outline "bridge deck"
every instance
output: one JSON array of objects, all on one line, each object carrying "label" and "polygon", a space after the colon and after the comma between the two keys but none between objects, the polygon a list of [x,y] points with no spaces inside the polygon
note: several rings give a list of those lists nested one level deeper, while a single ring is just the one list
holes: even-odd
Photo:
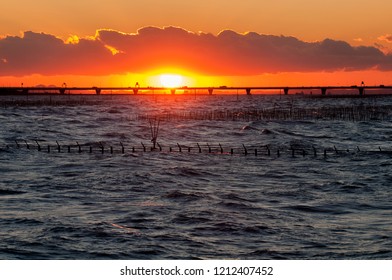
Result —
[{"label": "bridge deck", "polygon": [[99,95],[103,91],[115,91],[130,92],[136,94],[142,91],[161,91],[170,90],[173,94],[177,91],[181,90],[192,91],[205,91],[211,94],[215,91],[224,91],[228,92],[233,91],[243,91],[247,94],[251,94],[251,91],[258,91],[279,90],[283,91],[286,95],[293,90],[315,90],[320,91],[322,95],[325,95],[327,91],[336,90],[357,90],[361,96],[365,90],[379,90],[392,89],[392,86],[377,85],[379,86],[252,86],[228,87],[224,86],[218,87],[177,87],[173,88],[159,87],[0,87],[0,94],[27,94],[33,92],[44,92],[56,94],[63,94],[73,92],[94,92]]}]

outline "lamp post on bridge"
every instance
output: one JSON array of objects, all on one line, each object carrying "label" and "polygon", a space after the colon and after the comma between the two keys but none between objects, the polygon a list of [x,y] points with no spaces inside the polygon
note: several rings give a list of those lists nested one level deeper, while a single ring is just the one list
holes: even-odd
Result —
[{"label": "lamp post on bridge", "polygon": [[58,90],[60,90],[60,94],[63,94],[61,95],[65,94],[66,89],[67,87],[67,85],[64,81],[62,85],[62,87]]},{"label": "lamp post on bridge", "polygon": [[136,82],[134,89],[133,87],[133,92],[135,95],[138,94],[139,89],[140,87],[139,82]]},{"label": "lamp post on bridge", "polygon": [[359,88],[359,95],[363,96],[362,95],[366,92],[364,90],[365,84],[363,80],[361,83],[361,86]]}]

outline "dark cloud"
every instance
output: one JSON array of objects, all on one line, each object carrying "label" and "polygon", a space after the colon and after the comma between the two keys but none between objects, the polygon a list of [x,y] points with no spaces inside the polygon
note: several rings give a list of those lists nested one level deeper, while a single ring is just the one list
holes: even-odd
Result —
[{"label": "dark cloud", "polygon": [[128,72],[141,72],[162,67],[181,67],[206,74],[223,75],[252,75],[266,73],[289,72],[335,71],[340,70],[350,71],[371,69],[392,70],[392,56],[384,53],[376,47],[354,47],[345,42],[328,39],[320,42],[305,42],[293,37],[266,35],[254,33],[241,34],[228,30],[223,31],[217,35],[202,33],[192,33],[180,28],[168,27],[163,29],[154,27],[145,27],[134,34],[124,33],[112,30],[98,30],[95,37],[76,40],[71,43],[67,43],[55,36],[42,33],[25,32],[23,37],[10,36],[0,39],[0,75],[15,75],[42,74],[47,75],[74,74],[95,75],[116,74]]},{"label": "dark cloud", "polygon": [[109,50],[103,47],[101,41],[81,39],[77,44],[66,44],[61,40],[52,35],[30,32],[25,32],[23,37],[7,37],[0,40],[0,57],[7,61],[0,66],[0,75],[13,75],[18,76],[22,75],[37,74],[51,75],[58,74],[88,74],[92,70],[98,74],[107,74],[103,64],[104,62],[111,63],[112,56]]}]

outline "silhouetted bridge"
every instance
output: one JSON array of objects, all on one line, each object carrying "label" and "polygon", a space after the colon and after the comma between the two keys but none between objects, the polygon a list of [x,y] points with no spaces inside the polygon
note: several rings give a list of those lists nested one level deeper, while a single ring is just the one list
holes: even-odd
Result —
[{"label": "silhouetted bridge", "polygon": [[379,86],[275,86],[271,87],[267,86],[259,87],[228,87],[224,86],[218,87],[177,87],[173,88],[161,87],[63,87],[0,87],[0,94],[4,95],[7,94],[28,94],[35,93],[58,94],[64,94],[88,92],[94,93],[99,95],[103,92],[121,92],[125,93],[127,92],[135,94],[143,92],[162,92],[169,90],[174,95],[176,91],[197,92],[202,91],[212,95],[214,91],[225,92],[243,92],[250,96],[252,91],[278,91],[282,92],[286,95],[288,95],[290,91],[316,91],[320,92],[323,97],[329,92],[333,90],[339,90],[343,91],[352,90],[358,91],[359,96],[363,96],[366,90],[381,90],[392,89],[392,86],[377,85]]}]

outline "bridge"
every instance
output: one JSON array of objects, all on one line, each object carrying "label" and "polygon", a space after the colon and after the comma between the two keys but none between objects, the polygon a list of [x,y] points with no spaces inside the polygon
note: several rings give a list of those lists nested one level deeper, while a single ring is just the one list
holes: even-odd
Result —
[{"label": "bridge", "polygon": [[25,94],[36,93],[59,94],[61,95],[73,93],[91,92],[98,95],[104,92],[128,92],[132,94],[138,94],[144,91],[155,92],[163,92],[169,90],[173,95],[178,91],[186,91],[190,92],[203,91],[211,95],[214,91],[236,92],[240,91],[250,96],[252,91],[280,91],[284,93],[284,95],[288,95],[290,91],[296,90],[297,91],[319,91],[323,97],[330,91],[335,90],[356,90],[360,96],[364,95],[366,90],[391,90],[392,86],[386,86],[382,85],[374,86],[365,86],[363,85],[359,86],[353,85],[355,86],[276,86],[268,87],[270,86],[250,87],[229,87],[225,86],[215,87],[176,87],[172,88],[162,87],[89,87],[11,87],[0,87],[0,95]]}]

